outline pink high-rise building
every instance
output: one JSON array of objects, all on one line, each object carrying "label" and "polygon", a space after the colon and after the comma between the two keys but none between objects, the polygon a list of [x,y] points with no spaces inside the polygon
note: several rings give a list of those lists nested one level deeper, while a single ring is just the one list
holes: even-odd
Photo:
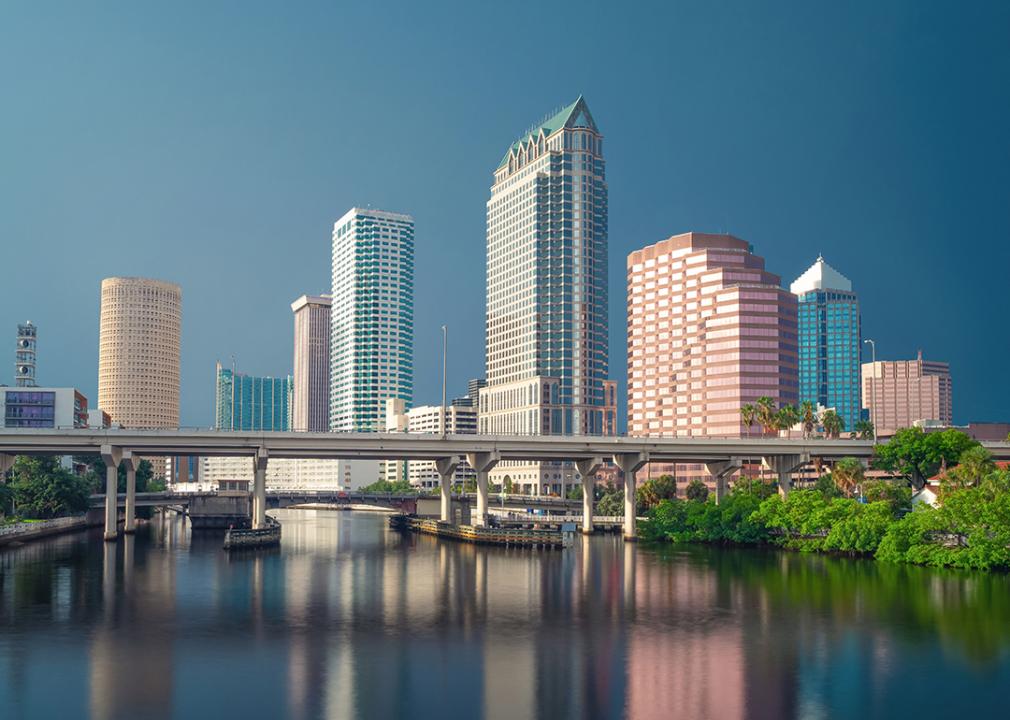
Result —
[{"label": "pink high-rise building", "polygon": [[324,432],[329,430],[330,340],[331,297],[327,295],[315,296],[303,295],[291,305],[294,316],[294,366],[290,414],[292,430],[301,431]]},{"label": "pink high-rise building", "polygon": [[915,360],[901,361],[880,361],[862,364],[862,405],[869,410],[869,419],[873,422],[879,436],[891,435],[898,429],[909,427],[919,421],[936,421],[943,425],[951,425],[953,421],[952,404],[952,382],[948,363],[923,360],[921,350]]},{"label": "pink high-rise building", "polygon": [[[779,404],[797,404],[798,392],[797,336],[797,299],[780,285],[780,277],[765,270],[763,258],[754,254],[749,243],[729,235],[682,233],[628,255],[628,431],[635,436],[701,436],[738,437],[747,432],[741,420],[740,407],[765,395]],[[647,475],[670,471],[654,465]]]}]

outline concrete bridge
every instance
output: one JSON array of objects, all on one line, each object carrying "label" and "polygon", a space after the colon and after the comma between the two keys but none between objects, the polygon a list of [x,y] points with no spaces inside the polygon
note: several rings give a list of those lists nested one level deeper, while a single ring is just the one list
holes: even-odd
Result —
[{"label": "concrete bridge", "polygon": [[[263,527],[266,523],[266,469],[270,458],[360,458],[398,460],[434,460],[440,477],[441,518],[448,522],[452,517],[450,487],[456,467],[464,457],[477,475],[476,512],[478,525],[488,522],[488,472],[501,461],[573,461],[583,485],[583,531],[593,530],[593,486],[595,474],[605,460],[610,460],[623,472],[625,488],[624,533],[627,540],[636,538],[635,486],[637,470],[650,461],[703,463],[716,481],[716,500],[725,495],[728,477],[747,460],[758,460],[776,476],[780,492],[788,494],[792,475],[816,458],[831,461],[848,455],[866,460],[873,454],[871,441],[850,439],[723,438],[651,437],[431,435],[399,433],[322,433],[186,430],[0,429],[0,471],[6,471],[16,454],[65,455],[101,454],[107,468],[106,539],[117,538],[117,509],[116,498],[118,466],[123,463],[127,470],[126,533],[134,530],[136,464],[142,455],[248,456],[254,467],[252,527]],[[1010,460],[1010,443],[983,443],[998,460]]]}]

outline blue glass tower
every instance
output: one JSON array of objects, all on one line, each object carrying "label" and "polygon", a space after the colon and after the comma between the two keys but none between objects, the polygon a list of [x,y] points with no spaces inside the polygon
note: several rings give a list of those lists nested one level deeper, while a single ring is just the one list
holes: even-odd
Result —
[{"label": "blue glass tower", "polygon": [[826,408],[834,408],[844,422],[846,430],[852,430],[861,415],[860,378],[861,327],[859,303],[850,281],[830,266],[819,256],[814,264],[791,285],[790,289],[798,298],[799,358],[800,402],[808,401]]},{"label": "blue glass tower", "polygon": [[216,401],[215,428],[221,430],[286,431],[290,429],[290,400],[292,385],[291,378],[255,377],[223,368],[218,362],[216,376]]}]

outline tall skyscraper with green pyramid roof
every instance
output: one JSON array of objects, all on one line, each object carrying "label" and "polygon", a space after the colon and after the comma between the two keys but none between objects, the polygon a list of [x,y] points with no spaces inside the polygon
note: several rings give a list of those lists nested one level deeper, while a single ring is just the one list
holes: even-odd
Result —
[{"label": "tall skyscraper with green pyramid roof", "polygon": [[[480,432],[495,434],[613,434],[616,430],[616,391],[609,377],[607,266],[608,262],[608,195],[603,154],[603,138],[582,96],[576,101],[533,126],[508,146],[496,169],[487,210],[487,246],[486,387],[480,390]],[[512,481],[513,486],[536,492],[557,491],[575,480],[571,467],[548,463],[502,464],[492,472],[492,482]]]}]

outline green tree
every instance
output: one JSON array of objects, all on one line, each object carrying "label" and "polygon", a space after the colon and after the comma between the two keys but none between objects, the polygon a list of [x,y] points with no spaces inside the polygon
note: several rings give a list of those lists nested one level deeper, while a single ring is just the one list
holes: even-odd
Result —
[{"label": "green tree", "polygon": [[[92,492],[96,494],[106,494],[106,466],[104,460],[98,455],[74,457],[75,463],[88,465],[89,469],[84,477]],[[135,482],[135,491],[139,493],[163,491],[165,487],[163,482],[159,481],[155,482],[152,463],[147,460],[141,460],[137,467]],[[121,463],[117,469],[117,493],[126,493],[126,479],[127,473],[125,465]]]},{"label": "green tree", "polygon": [[802,420],[802,415],[799,409],[791,405],[784,405],[778,411],[776,415],[776,428],[779,430],[789,430]]},{"label": "green tree", "polygon": [[864,469],[862,463],[857,459],[853,457],[844,457],[837,461],[833,466],[831,475],[833,480],[840,491],[846,497],[851,497],[856,488],[864,479]]},{"label": "green tree", "polygon": [[839,489],[830,473],[822,475],[819,475],[813,489],[820,493],[824,498],[829,500],[837,497],[841,497],[842,493]]},{"label": "green tree", "polygon": [[576,485],[568,490],[567,495],[568,500],[581,500],[583,497],[583,489],[581,485]]},{"label": "green tree", "polygon": [[865,480],[862,485],[862,493],[867,502],[886,502],[891,508],[892,514],[896,516],[911,509],[911,489],[901,481],[881,480]]},{"label": "green tree", "polygon": [[417,493],[417,489],[405,480],[388,481],[384,480],[379,480],[371,484],[360,488],[360,492],[367,493],[379,493],[404,494]]},{"label": "green tree", "polygon": [[611,486],[605,492],[602,496],[596,503],[596,514],[603,516],[622,516],[624,513],[624,491]]},{"label": "green tree", "polygon": [[865,439],[863,440],[873,439],[874,435],[874,427],[872,422],[866,419],[860,419],[855,424],[850,434],[851,439]]},{"label": "green tree", "polygon": [[636,491],[636,504],[643,512],[651,509],[663,500],[675,498],[677,490],[676,481],[673,476],[665,474],[657,478],[648,480],[640,485]]},{"label": "green tree", "polygon": [[945,491],[977,486],[992,472],[996,469],[992,454],[985,448],[979,445],[967,449],[960,455],[957,466],[947,472],[943,481]]},{"label": "green tree", "polygon": [[746,428],[747,435],[749,435],[756,418],[757,413],[757,409],[754,404],[749,403],[742,406],[740,410],[742,422]]},{"label": "green tree", "polygon": [[762,396],[756,402],[755,418],[757,422],[762,428],[762,433],[766,435],[774,433],[777,429],[778,416],[778,412],[774,402],[770,397]]},{"label": "green tree", "polygon": [[953,466],[965,450],[978,445],[978,443],[962,432],[952,429],[934,433],[926,433],[919,427],[899,429],[888,443],[875,446],[873,463],[874,467],[906,477],[915,489],[921,489],[928,478],[933,476],[944,466]]},{"label": "green tree", "polygon": [[837,439],[844,430],[844,421],[840,415],[833,409],[829,409],[824,411],[820,419],[821,424],[827,437],[833,439]]},{"label": "green tree", "polygon": [[685,490],[685,496],[688,500],[696,502],[705,502],[709,494],[709,490],[706,484],[699,479],[695,478],[688,483]]},{"label": "green tree", "polygon": [[25,518],[44,519],[83,512],[88,509],[90,489],[87,481],[61,466],[56,457],[40,457],[20,456],[15,460],[10,483],[10,488],[18,514]]},{"label": "green tree", "polygon": [[801,416],[803,427],[803,434],[804,438],[809,438],[813,433],[818,421],[816,410],[813,402],[809,400],[804,400],[801,406]]}]

